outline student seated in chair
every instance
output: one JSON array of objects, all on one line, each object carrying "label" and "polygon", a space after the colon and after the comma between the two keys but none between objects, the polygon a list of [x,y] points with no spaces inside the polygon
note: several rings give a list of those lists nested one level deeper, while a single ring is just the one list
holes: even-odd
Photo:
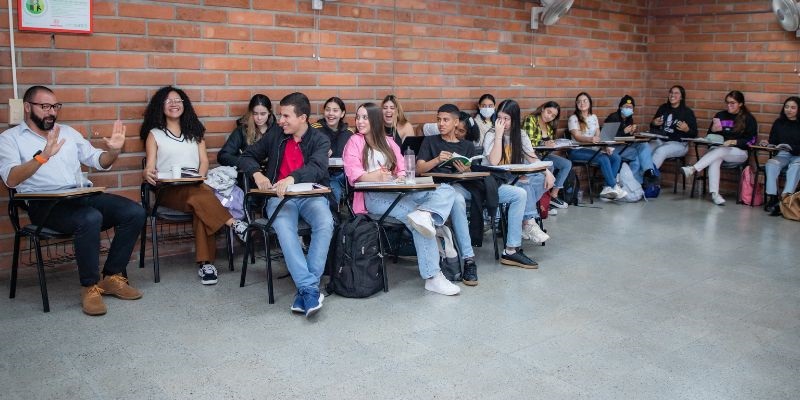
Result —
[{"label": "student seated in chair", "polygon": [[[457,138],[455,130],[459,123],[460,111],[457,106],[450,104],[440,106],[437,112],[437,125],[440,135],[427,136],[422,143],[416,162],[416,170],[421,174],[428,172],[458,173],[470,171],[470,166],[456,160],[443,166],[439,165],[449,160],[456,154],[469,158],[476,155],[474,143]],[[464,262],[463,282],[471,287],[478,284],[477,267],[474,261],[474,254],[466,212],[466,204],[464,193],[469,193],[460,185],[453,185],[456,189],[454,198],[453,207],[450,214],[456,240]],[[475,217],[482,220],[482,213]],[[483,234],[482,230],[479,234]]]},{"label": "student seated in chair", "polygon": [[[196,114],[189,98],[183,90],[167,85],[158,90],[152,97],[144,113],[144,120],[140,130],[140,138],[145,141],[146,155],[146,163],[143,173],[143,179],[151,185],[156,185],[160,174],[168,174],[171,169],[176,167],[194,169],[199,176],[206,176],[209,164],[204,137],[205,129]],[[160,193],[160,201],[163,206],[192,214],[196,262],[202,285],[212,285],[218,283],[218,272],[213,263],[216,257],[216,245],[215,234],[224,226],[229,226],[242,241],[247,227],[246,223],[233,217],[227,209],[223,207],[210,186],[202,183],[195,185],[184,185],[168,188]]]},{"label": "student seated in chair", "polygon": [[[331,148],[327,155],[332,158],[342,158],[343,149],[353,132],[353,131],[344,120],[346,113],[345,103],[338,97],[330,97],[324,104],[324,118],[320,119],[316,122],[311,124],[312,127],[321,131],[328,137],[331,144]],[[337,205],[340,203],[346,184],[346,178],[342,169],[336,169],[330,171],[329,175],[330,179],[330,187]]]},{"label": "student seated in chair", "polygon": [[[241,157],[239,169],[252,178],[260,190],[275,189],[279,197],[269,198],[264,215],[272,216],[289,186],[296,183],[314,182],[329,186],[328,155],[331,145],[326,135],[309,125],[310,105],[308,97],[301,93],[295,92],[284,97],[280,102],[278,123],[282,131],[274,135],[266,135],[245,150]],[[308,318],[320,309],[324,298],[319,289],[320,279],[325,266],[334,228],[333,217],[326,197],[307,197],[289,199],[279,211],[273,223],[287,267],[295,283],[297,292],[291,307],[292,312],[304,313]],[[301,244],[298,240],[298,223],[300,217],[311,226],[312,233],[308,254],[304,255]],[[266,159],[266,173],[261,171],[260,164]]]},{"label": "student seated in chair", "polygon": [[[649,144],[644,142],[638,143],[631,143],[626,147],[623,145],[615,146],[614,152],[623,159],[627,160],[634,177],[639,184],[644,183],[644,175],[654,175],[654,170],[652,150]],[[634,122],[633,118],[635,106],[635,101],[633,97],[626,95],[621,98],[617,111],[611,114],[605,119],[605,123],[616,122],[620,123],[616,136],[620,137],[629,136],[634,136],[637,132],[637,126]]]},{"label": "student seated in chair", "polygon": [[[418,192],[403,197],[392,210],[389,215],[405,224],[412,233],[420,275],[425,281],[425,290],[444,295],[457,295],[461,289],[449,281],[440,270],[438,249],[435,226],[444,224],[451,212],[455,191],[451,186],[443,184],[434,190]],[[344,149],[344,163],[345,173],[350,184],[354,185],[358,182],[388,182],[405,176],[406,173],[400,148],[390,136],[385,135],[382,126],[381,109],[374,103],[361,104],[356,111],[356,134],[351,137]],[[388,192],[355,192],[353,199],[353,212],[358,214],[370,213],[383,214],[397,198],[397,194]]]},{"label": "student seated in chair", "polygon": [[[95,195],[62,201],[54,207],[45,221],[46,213],[52,203],[48,201],[29,201],[29,216],[32,222],[60,232],[73,234],[75,254],[81,286],[81,303],[83,312],[89,315],[103,315],[107,310],[101,295],[111,295],[128,301],[142,298],[142,292],[130,286],[125,276],[125,270],[145,219],[145,212],[139,204],[117,195],[103,193]],[[126,128],[119,119],[115,122],[110,137],[103,139],[108,149],[104,151],[93,147],[83,135],[69,126],[56,123],[61,105],[52,89],[42,86],[33,86],[24,93],[24,122],[0,134],[0,175],[7,186],[21,193],[26,193],[73,188],[80,185],[77,179],[84,179],[80,173],[82,164],[98,170],[108,170],[123,150]],[[100,231],[114,226],[115,232],[101,275],[99,269]]]}]

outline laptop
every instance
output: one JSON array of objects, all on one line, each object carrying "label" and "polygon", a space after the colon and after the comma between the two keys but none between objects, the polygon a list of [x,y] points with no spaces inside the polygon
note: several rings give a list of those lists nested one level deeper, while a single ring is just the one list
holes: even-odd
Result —
[{"label": "laptop", "polygon": [[424,142],[425,136],[409,136],[404,139],[401,146],[401,153],[404,154],[408,148],[411,148],[414,152],[415,155],[419,154],[423,140]]},{"label": "laptop", "polygon": [[611,142],[615,141],[619,127],[621,123],[617,122],[606,122],[602,127],[600,134],[600,141],[605,142]]}]

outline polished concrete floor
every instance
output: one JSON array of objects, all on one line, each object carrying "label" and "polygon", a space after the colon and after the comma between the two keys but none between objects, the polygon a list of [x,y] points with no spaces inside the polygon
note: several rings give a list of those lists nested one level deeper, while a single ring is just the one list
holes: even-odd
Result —
[{"label": "polished concrete floor", "polygon": [[151,269],[130,268],[131,281],[146,293],[140,301],[107,300],[108,315],[90,318],[80,312],[76,271],[48,273],[52,312],[43,314],[35,276],[29,270],[22,276],[17,298],[0,300],[0,375],[1,399],[279,399],[283,398],[350,399],[412,398],[417,399],[797,399],[800,395],[800,223],[767,216],[761,209],[732,204],[720,208],[709,202],[668,194],[648,203],[626,204],[594,203],[598,208],[572,207],[546,222],[553,239],[544,247],[528,245],[525,251],[541,263],[539,271],[504,267],[495,262],[488,247],[478,251],[480,285],[462,288],[460,296],[448,297],[427,293],[413,263],[404,261],[390,267],[390,291],[365,299],[327,298],[320,313],[311,320],[289,313],[294,287],[289,279],[276,281],[276,305],[267,305],[265,275],[262,267],[251,269],[246,287],[238,288],[238,272],[223,271],[217,286],[202,287],[190,256],[162,261],[162,283],[153,284]]}]

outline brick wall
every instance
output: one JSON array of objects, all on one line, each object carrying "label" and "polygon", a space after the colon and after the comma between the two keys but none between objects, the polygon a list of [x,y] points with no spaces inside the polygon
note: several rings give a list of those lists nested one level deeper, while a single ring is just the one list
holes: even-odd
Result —
[{"label": "brick wall", "polygon": [[[15,32],[20,93],[33,83],[51,86],[65,106],[59,118],[83,132],[109,133],[112,120],[121,117],[128,127],[126,151],[112,172],[90,174],[93,182],[134,199],[138,196],[139,170],[143,147],[137,136],[142,111],[149,96],[162,85],[174,84],[187,90],[208,130],[207,140],[213,157],[253,93],[265,93],[275,102],[290,91],[303,90],[312,100],[312,110],[318,115],[323,100],[335,95],[345,99],[351,118],[358,102],[379,100],[391,92],[399,96],[413,123],[433,121],[435,108],[448,101],[470,110],[481,93],[519,100],[525,114],[549,98],[564,104],[562,121],[571,112],[574,95],[585,89],[595,98],[595,112],[602,117],[615,109],[619,98],[629,92],[642,106],[637,114],[650,116],[671,83],[684,82],[703,126],[711,111],[721,108],[723,92],[733,88],[743,90],[762,124],[777,112],[782,97],[795,92],[797,75],[793,74],[797,41],[789,34],[782,33],[762,1],[736,1],[729,7],[710,1],[607,0],[577,0],[571,12],[556,25],[533,32],[528,28],[532,2],[511,0],[341,0],[326,3],[322,12],[311,11],[311,0],[260,1],[253,0],[95,1],[94,6],[94,35]],[[12,98],[7,10],[0,9],[0,99]],[[10,226],[3,215],[0,219],[0,255],[10,252]],[[7,121],[7,105],[0,105],[0,122]],[[720,10],[732,15],[706,16]]]}]

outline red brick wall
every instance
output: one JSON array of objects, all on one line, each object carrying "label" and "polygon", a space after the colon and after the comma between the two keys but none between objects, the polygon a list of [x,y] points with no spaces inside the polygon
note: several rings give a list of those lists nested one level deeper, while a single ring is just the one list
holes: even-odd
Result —
[{"label": "red brick wall", "polygon": [[[789,34],[783,34],[770,14],[755,12],[766,9],[763,1],[734,1],[732,11],[755,15],[703,16],[727,8],[712,1],[578,0],[569,14],[557,24],[531,32],[528,26],[532,2],[512,0],[341,0],[326,3],[319,15],[310,9],[312,1],[184,0],[152,2],[95,0],[93,35],[15,32],[20,94],[33,83],[51,86],[65,106],[59,119],[84,132],[108,133],[113,120],[121,117],[129,128],[126,152],[111,173],[92,173],[92,181],[117,193],[136,199],[143,145],[136,137],[142,112],[149,96],[162,85],[174,84],[187,90],[208,130],[209,149],[219,148],[252,94],[263,92],[275,102],[290,91],[301,90],[311,97],[315,114],[321,110],[320,102],[333,95],[344,98],[351,115],[359,102],[380,100],[388,93],[398,94],[413,123],[432,121],[435,108],[447,101],[471,110],[482,92],[519,100],[525,114],[546,99],[554,99],[564,105],[563,120],[571,113],[574,96],[583,89],[594,96],[596,113],[602,117],[615,109],[619,98],[627,92],[645,106],[637,114],[650,116],[669,85],[676,80],[685,84],[703,125],[710,112],[721,107],[723,91],[735,88],[743,90],[763,123],[797,82],[792,70],[798,42]],[[2,7],[0,19],[0,99],[12,97],[7,14]],[[3,215],[0,219],[0,254],[10,252],[10,226]],[[726,34],[727,18],[736,20],[735,38]],[[7,105],[0,105],[0,122],[7,121]]]}]

